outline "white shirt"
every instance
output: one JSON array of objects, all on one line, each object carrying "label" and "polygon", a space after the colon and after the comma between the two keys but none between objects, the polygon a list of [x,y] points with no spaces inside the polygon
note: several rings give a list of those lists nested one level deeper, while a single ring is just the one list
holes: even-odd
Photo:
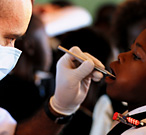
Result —
[{"label": "white shirt", "polygon": [[14,135],[16,126],[18,124],[16,122],[9,113],[9,112],[2,108],[0,108],[0,135]]},{"label": "white shirt", "polygon": [[93,115],[93,121],[90,133],[90,135],[106,135],[109,131],[111,128],[113,120],[112,121],[113,111],[112,104],[108,96],[106,95],[102,95],[97,102],[94,108]]},{"label": "white shirt", "polygon": [[[110,99],[109,99],[107,95],[103,95],[103,97],[102,95],[96,104],[93,112],[93,122],[91,130],[90,135],[105,135],[109,132],[111,128],[113,112]],[[146,125],[145,127],[137,128],[133,128],[133,127],[127,130],[120,135],[146,135]],[[141,113],[146,111],[146,105],[135,109],[129,112],[127,110],[124,114],[134,115],[135,114]],[[120,122],[115,121],[115,122],[114,126]],[[144,122],[146,122],[146,119],[143,119],[145,120],[141,120]]]}]

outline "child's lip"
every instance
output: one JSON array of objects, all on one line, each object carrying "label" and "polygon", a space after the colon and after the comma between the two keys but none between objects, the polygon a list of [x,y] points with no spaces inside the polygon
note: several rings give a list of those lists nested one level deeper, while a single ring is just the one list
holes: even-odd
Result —
[{"label": "child's lip", "polygon": [[114,82],[115,80],[116,79],[110,76],[108,76],[105,78],[105,82],[108,84],[110,84]]},{"label": "child's lip", "polygon": [[[111,76],[107,76],[105,79],[106,83],[111,83],[117,79]],[[110,67],[110,72],[115,76],[116,76],[115,69],[114,71],[113,67]]]}]

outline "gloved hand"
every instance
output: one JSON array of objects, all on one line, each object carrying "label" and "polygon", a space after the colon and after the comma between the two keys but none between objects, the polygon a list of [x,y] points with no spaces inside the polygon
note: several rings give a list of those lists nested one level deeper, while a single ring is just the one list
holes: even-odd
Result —
[{"label": "gloved hand", "polygon": [[74,57],[68,54],[66,54],[61,58],[60,59],[57,64],[56,84],[56,86],[55,93],[53,97],[51,97],[50,102],[51,107],[57,112],[60,114],[66,115],[70,115],[76,111],[80,106],[80,105],[84,100],[88,92],[89,86],[90,86],[91,78],[95,81],[99,81],[103,76],[103,74],[97,71],[93,71],[94,67],[94,63],[104,68],[104,67],[101,62],[94,58],[94,57],[87,53],[83,53],[78,47],[73,47],[69,50],[72,52],[88,60],[85,61],[77,67],[77,65]]}]

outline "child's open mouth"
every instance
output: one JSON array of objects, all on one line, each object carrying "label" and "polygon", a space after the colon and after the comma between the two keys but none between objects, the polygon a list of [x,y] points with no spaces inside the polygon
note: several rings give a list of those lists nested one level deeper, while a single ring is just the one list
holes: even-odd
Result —
[{"label": "child's open mouth", "polygon": [[111,76],[109,77],[114,80],[116,79],[115,71],[114,73],[113,69],[110,68],[110,71],[115,77]]},{"label": "child's open mouth", "polygon": [[[110,83],[114,81],[115,80],[116,80],[116,76],[114,71],[111,67],[110,72],[113,76],[107,76],[105,80],[107,83]],[[114,75],[115,77],[113,77]]]}]

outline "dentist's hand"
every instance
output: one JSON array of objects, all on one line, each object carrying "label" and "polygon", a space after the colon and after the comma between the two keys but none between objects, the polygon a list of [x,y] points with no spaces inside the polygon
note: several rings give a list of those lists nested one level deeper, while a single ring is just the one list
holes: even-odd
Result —
[{"label": "dentist's hand", "polygon": [[51,107],[57,112],[60,114],[69,115],[70,115],[76,111],[84,100],[86,96],[87,95],[91,80],[92,79],[95,81],[100,81],[103,76],[103,74],[99,72],[94,70],[94,63],[104,68],[104,65],[98,60],[89,54],[88,53],[84,53],[77,47],[73,47],[69,50],[72,52],[88,60],[84,61],[80,66],[76,61],[74,57],[68,54],[66,54],[61,58],[60,59],[57,64],[56,84],[56,86],[55,93],[53,97],[51,97],[50,102]]}]

